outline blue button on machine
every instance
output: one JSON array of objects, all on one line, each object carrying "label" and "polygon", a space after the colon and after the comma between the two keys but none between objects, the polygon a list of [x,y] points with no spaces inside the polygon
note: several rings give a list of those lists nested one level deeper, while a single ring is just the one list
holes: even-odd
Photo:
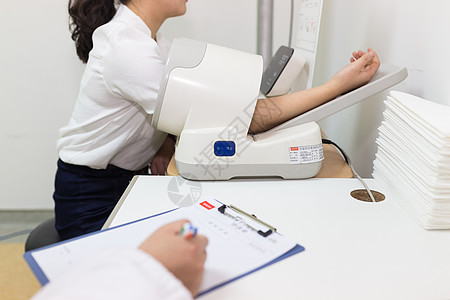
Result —
[{"label": "blue button on machine", "polygon": [[234,156],[236,151],[236,146],[234,141],[216,141],[214,144],[214,153],[216,156],[225,157]]}]

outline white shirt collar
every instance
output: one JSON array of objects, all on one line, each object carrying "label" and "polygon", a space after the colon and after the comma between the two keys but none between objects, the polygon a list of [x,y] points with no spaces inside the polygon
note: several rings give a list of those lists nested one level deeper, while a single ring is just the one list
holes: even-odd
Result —
[{"label": "white shirt collar", "polygon": [[[151,37],[152,36],[152,32],[142,19],[126,6],[122,4],[119,4],[119,6],[115,15],[114,18],[119,18],[124,21],[146,34],[147,34]],[[157,35],[158,37],[158,32]]]}]

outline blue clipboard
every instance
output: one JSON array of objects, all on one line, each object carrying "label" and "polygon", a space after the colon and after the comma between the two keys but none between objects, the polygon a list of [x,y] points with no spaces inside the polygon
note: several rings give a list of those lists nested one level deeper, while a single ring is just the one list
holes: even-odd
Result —
[{"label": "blue clipboard", "polygon": [[[262,236],[252,229],[246,228],[245,223],[240,218],[238,221],[231,216],[225,215],[217,209],[224,204],[216,199],[208,199],[188,207],[183,207],[158,214],[115,227],[95,232],[45,247],[26,252],[24,258],[40,283],[44,285],[63,272],[69,260],[73,263],[91,253],[104,248],[127,245],[131,247],[137,247],[145,238],[162,225],[183,218],[188,218],[199,229],[199,233],[207,236],[209,240],[208,249],[208,259],[205,265],[204,279],[198,296],[200,296],[291,256],[303,251],[304,247],[286,238],[275,232],[267,237]],[[244,266],[246,260],[245,255],[251,255],[253,260],[255,256],[250,247],[237,240],[249,240],[261,247],[277,242],[284,247],[277,249],[278,253],[272,249],[268,249],[268,254],[273,252],[275,256],[269,258],[265,257],[255,261],[252,265]],[[242,261],[229,269],[224,269],[222,274],[217,275],[217,267],[214,262],[228,255],[234,262],[238,256]],[[214,269],[214,275],[221,278],[210,278],[208,272],[209,265]],[[266,243],[266,239],[272,239],[271,243]],[[242,235],[246,235],[246,239],[242,239]],[[223,235],[228,231],[228,236]],[[206,201],[207,205],[203,205]]]}]

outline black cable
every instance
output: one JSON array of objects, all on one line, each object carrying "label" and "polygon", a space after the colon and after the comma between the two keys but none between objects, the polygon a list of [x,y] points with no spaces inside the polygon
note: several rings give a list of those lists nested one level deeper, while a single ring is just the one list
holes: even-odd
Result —
[{"label": "black cable", "polygon": [[325,144],[330,144],[336,147],[341,153],[347,164],[349,164],[349,161],[346,154],[345,153],[337,144],[330,140],[326,139],[322,139],[322,143]]}]

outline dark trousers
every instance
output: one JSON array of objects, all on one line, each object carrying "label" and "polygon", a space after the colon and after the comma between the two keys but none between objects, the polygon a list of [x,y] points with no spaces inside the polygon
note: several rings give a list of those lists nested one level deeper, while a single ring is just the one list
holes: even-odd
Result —
[{"label": "dark trousers", "polygon": [[55,203],[55,226],[62,240],[67,239],[95,231],[100,230],[130,182],[134,175],[143,175],[148,174],[148,167],[138,171],[129,171],[110,165],[105,169],[97,170],[88,167],[68,164],[58,159],[58,167],[55,179],[55,191],[53,196]]}]

